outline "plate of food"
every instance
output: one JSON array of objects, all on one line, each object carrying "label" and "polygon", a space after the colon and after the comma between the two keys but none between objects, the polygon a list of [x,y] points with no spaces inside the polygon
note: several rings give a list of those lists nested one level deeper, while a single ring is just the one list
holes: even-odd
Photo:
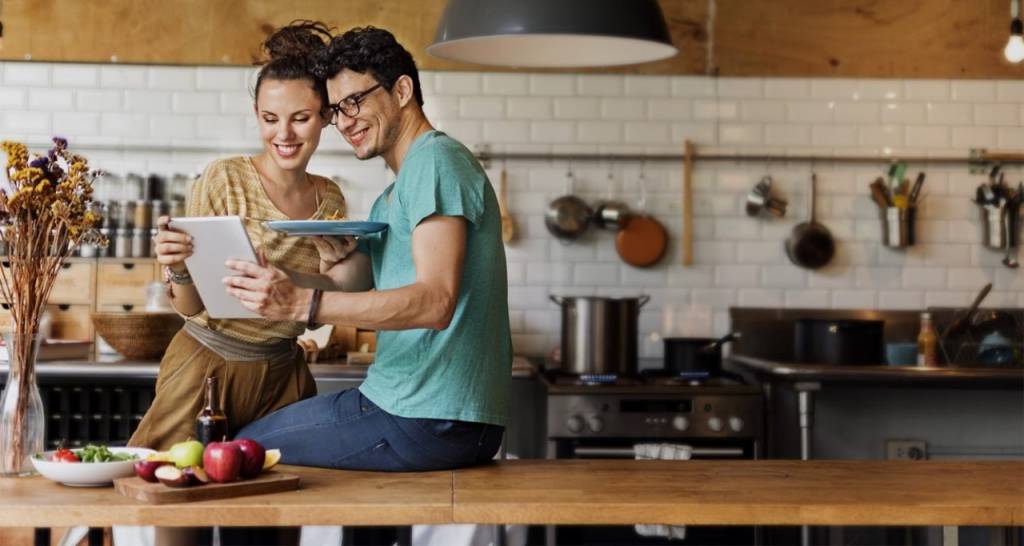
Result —
[{"label": "plate of food", "polygon": [[70,449],[64,448],[35,454],[31,459],[36,470],[45,477],[68,486],[83,487],[96,487],[110,485],[115,479],[134,475],[134,463],[156,452],[150,449],[127,447],[111,447],[91,444],[79,449]]},{"label": "plate of food", "polygon": [[334,220],[279,220],[277,221],[267,221],[263,224],[269,228],[283,233],[289,236],[352,236],[357,237],[380,232],[388,229],[388,224],[381,222]]}]

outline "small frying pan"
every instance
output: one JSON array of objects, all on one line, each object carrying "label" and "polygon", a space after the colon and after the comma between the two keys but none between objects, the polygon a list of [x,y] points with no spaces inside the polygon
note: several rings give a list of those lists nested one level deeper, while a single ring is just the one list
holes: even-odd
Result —
[{"label": "small frying pan", "polygon": [[667,244],[667,232],[660,222],[650,216],[638,214],[630,217],[624,227],[616,235],[616,250],[624,262],[635,267],[649,267],[658,262],[665,252]]},{"label": "small frying pan", "polygon": [[810,221],[796,225],[785,243],[785,249],[788,257],[793,264],[808,269],[819,269],[828,263],[833,257],[835,250],[835,242],[829,230],[815,220],[815,197],[816,175],[812,173],[811,179],[810,202]]}]

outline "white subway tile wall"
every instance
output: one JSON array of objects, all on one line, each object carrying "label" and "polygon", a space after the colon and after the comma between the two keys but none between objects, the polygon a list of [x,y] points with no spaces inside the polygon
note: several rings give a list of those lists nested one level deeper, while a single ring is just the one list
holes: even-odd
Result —
[{"label": "white subway tile wall", "polygon": [[[910,165],[908,176],[928,172],[915,246],[901,251],[881,246],[878,213],[868,197],[867,186],[887,165],[814,164],[818,180],[817,214],[838,238],[836,259],[821,271],[805,271],[789,264],[782,243],[795,225],[808,217],[809,163],[697,163],[694,178],[695,266],[680,265],[682,163],[573,161],[574,192],[591,201],[613,197],[635,207],[641,197],[640,176],[643,172],[646,210],[666,225],[670,239],[665,258],[652,269],[636,269],[622,263],[615,252],[613,232],[592,232],[571,245],[557,241],[544,229],[543,212],[548,202],[566,191],[567,162],[535,160],[494,162],[489,172],[508,171],[510,208],[520,237],[507,247],[510,315],[517,352],[546,355],[559,340],[559,310],[547,295],[652,295],[640,316],[641,356],[659,356],[658,335],[712,335],[726,332],[730,305],[785,307],[919,309],[931,305],[966,305],[984,282],[995,284],[989,304],[1024,305],[1024,273],[1001,266],[1002,254],[982,246],[978,210],[969,200],[984,176],[969,174],[965,165]],[[428,117],[470,148],[547,153],[679,153],[685,139],[701,148],[744,153],[887,154],[963,156],[973,147],[1024,149],[1024,81],[830,79],[440,72],[421,73]],[[0,137],[27,140],[40,150],[54,131],[66,137],[98,167],[117,173],[196,174],[211,159],[260,145],[251,107],[252,68],[135,66],[8,62],[0,66]],[[310,170],[334,177],[347,196],[353,218],[365,217],[376,195],[394,179],[378,158],[367,162],[327,154],[314,158]],[[744,195],[765,174],[773,176],[775,194],[790,201],[785,219],[749,218],[744,213]],[[321,142],[321,150],[344,151],[347,147],[329,126]],[[117,150],[120,144],[145,144],[148,151]],[[1020,167],[1007,168],[1013,182],[1021,178]],[[688,315],[710,317],[711,321],[684,320]],[[89,144],[115,147],[90,152]]]}]

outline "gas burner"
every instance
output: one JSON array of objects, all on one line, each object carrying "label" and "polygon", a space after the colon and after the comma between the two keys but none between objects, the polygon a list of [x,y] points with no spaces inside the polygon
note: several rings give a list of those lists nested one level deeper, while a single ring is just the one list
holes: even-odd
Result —
[{"label": "gas burner", "polygon": [[618,381],[618,375],[614,374],[584,374],[577,377],[581,385],[597,385],[616,384]]}]

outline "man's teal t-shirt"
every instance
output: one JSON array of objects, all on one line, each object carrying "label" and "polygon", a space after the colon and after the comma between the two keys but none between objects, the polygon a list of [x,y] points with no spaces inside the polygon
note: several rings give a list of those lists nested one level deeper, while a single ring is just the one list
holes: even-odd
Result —
[{"label": "man's teal t-shirt", "polygon": [[376,290],[387,290],[410,285],[417,279],[412,249],[412,232],[420,222],[433,215],[461,217],[467,221],[466,249],[457,304],[451,323],[445,330],[419,329],[378,332],[376,358],[359,390],[385,411],[403,417],[446,419],[505,425],[507,417],[512,355],[508,308],[506,260],[500,233],[500,217],[496,196],[482,168],[467,148],[440,131],[429,131],[416,138],[406,154],[395,182],[375,201],[368,220],[388,223],[387,231],[360,240],[360,250],[370,255]]}]

